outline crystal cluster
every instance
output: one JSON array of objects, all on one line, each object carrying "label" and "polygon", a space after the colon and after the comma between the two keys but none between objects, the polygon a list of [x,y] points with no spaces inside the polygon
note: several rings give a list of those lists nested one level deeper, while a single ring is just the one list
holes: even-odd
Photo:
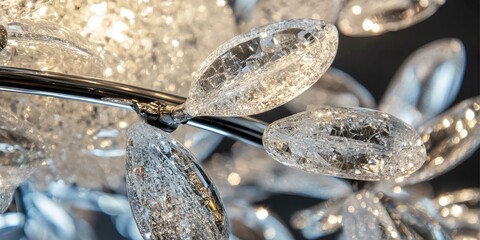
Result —
[{"label": "crystal cluster", "polygon": [[289,166],[295,167],[310,172],[362,180],[377,180],[393,178],[410,174],[419,168],[424,162],[426,158],[425,148],[417,132],[407,125],[394,117],[384,113],[362,108],[338,108],[324,107],[316,110],[299,113],[272,123],[265,131],[263,138],[265,149],[273,158]]},{"label": "crystal cluster", "polygon": [[431,16],[446,0],[385,0],[381,1],[371,0],[350,0],[343,8],[339,15],[337,23],[342,33],[351,36],[363,36],[378,35],[390,31],[394,31],[402,29],[417,23]]},{"label": "crystal cluster", "polygon": [[133,213],[139,229],[144,239],[228,239],[229,229],[224,210],[215,189],[201,168],[194,162],[194,158],[187,149],[167,134],[151,126],[144,124],[135,124],[128,130],[127,159],[127,191]]},{"label": "crystal cluster", "polygon": [[382,99],[379,110],[384,111],[393,115],[413,126],[417,126],[435,116],[447,108],[453,101],[457,95],[461,85],[466,62],[466,55],[465,48],[459,39],[441,39],[430,43],[422,47],[409,56],[397,72]]},{"label": "crystal cluster", "polygon": [[[222,1],[176,1],[172,2],[158,1],[149,2],[120,0],[116,1],[20,1],[1,1],[2,23],[8,33],[8,44],[4,49],[0,48],[0,65],[29,68],[78,75],[98,77],[144,87],[185,95],[193,78],[192,73],[206,56],[222,42],[233,35],[234,27],[232,14]],[[137,120],[135,114],[100,106],[48,98],[2,93],[2,100],[19,118],[37,124],[38,129],[52,144],[57,150],[49,172],[40,172],[35,180],[37,184],[59,178],[67,182],[75,182],[85,187],[119,186],[124,175],[123,166],[125,152],[125,129],[133,122]],[[0,42],[5,42],[6,36],[0,34]],[[184,141],[192,141],[190,137]]]},{"label": "crystal cluster", "polygon": [[315,83],[331,64],[336,53],[338,38],[336,28],[332,25],[319,20],[298,19],[296,20],[289,20],[257,28],[233,38],[215,50],[202,64],[201,68],[195,75],[196,81],[193,83],[185,106],[188,113],[193,116],[209,115],[222,116],[232,116],[251,115],[266,111],[285,103],[299,94]]}]

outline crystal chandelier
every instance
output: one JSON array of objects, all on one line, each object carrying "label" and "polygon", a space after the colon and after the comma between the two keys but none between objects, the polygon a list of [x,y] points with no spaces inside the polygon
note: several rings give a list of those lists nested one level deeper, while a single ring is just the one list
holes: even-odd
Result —
[{"label": "crystal chandelier", "polygon": [[[358,0],[282,1],[259,0],[215,1],[99,1],[8,0],[0,2],[0,86],[2,102],[0,109],[0,207],[0,239],[97,239],[111,233],[131,239],[291,239],[297,238],[398,239],[479,239],[478,205],[480,193],[477,175],[475,188],[458,188],[434,193],[430,181],[456,167],[476,151],[480,143],[480,98],[477,89],[460,102],[452,105],[462,85],[470,46],[455,38],[436,39],[412,52],[397,71],[378,105],[368,90],[348,74],[330,66],[343,67],[337,56],[345,42],[355,43],[356,37],[382,38],[418,23],[450,5],[443,0],[389,1]],[[275,195],[289,195],[275,212]],[[294,196],[312,200],[312,204],[297,204]],[[108,233],[100,226],[106,222],[117,230]],[[110,220],[95,222],[98,216],[110,216]],[[297,205],[290,215],[281,211]],[[360,61],[373,61],[366,52]],[[371,65],[371,72],[379,71],[379,66]],[[475,79],[463,83],[470,87]]]}]

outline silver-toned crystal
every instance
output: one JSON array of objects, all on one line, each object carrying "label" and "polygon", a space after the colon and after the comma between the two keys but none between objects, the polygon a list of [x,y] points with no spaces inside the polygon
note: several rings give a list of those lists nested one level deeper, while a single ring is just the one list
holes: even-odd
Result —
[{"label": "silver-toned crystal", "polygon": [[324,107],[316,110],[299,113],[277,121],[271,124],[264,132],[263,141],[266,151],[275,159],[284,164],[310,172],[361,180],[378,180],[394,178],[410,174],[419,168],[425,161],[426,157],[425,148],[418,133],[413,129],[398,119],[385,113],[363,108],[338,108]]},{"label": "silver-toned crystal", "polygon": [[220,191],[222,198],[236,198],[240,197],[252,200],[259,200],[264,198],[273,193],[287,194],[291,194],[324,199],[341,197],[351,193],[352,189],[349,183],[341,179],[315,174],[309,173],[293,168],[288,167],[271,159],[265,151],[238,142],[233,145],[230,153],[222,154],[216,154],[208,161],[204,162],[204,167],[210,177]]},{"label": "silver-toned crystal", "polygon": [[397,229],[394,222],[390,217],[388,213],[380,201],[382,196],[378,193],[367,191],[363,191],[351,196],[345,201],[342,212],[342,222],[347,239],[363,239],[367,240],[372,239],[400,239],[399,231]]},{"label": "silver-toned crystal", "polygon": [[396,74],[383,97],[379,105],[379,110],[387,112],[416,127],[443,111],[451,104],[457,95],[462,82],[466,59],[466,55],[464,47],[460,40],[456,39],[441,39],[428,44],[422,47],[416,51],[407,58]]},{"label": "silver-toned crystal", "polygon": [[301,230],[303,236],[308,239],[315,239],[336,232],[340,230],[342,226],[342,208],[346,198],[340,198],[336,199],[330,199],[307,209],[296,212],[291,218],[291,225],[295,228]]},{"label": "silver-toned crystal", "polygon": [[238,201],[227,202],[225,206],[228,214],[228,217],[232,225],[233,234],[239,239],[263,239],[267,240],[271,239],[286,240],[293,240],[293,237],[286,226],[274,215],[265,207],[254,207],[246,202],[236,200]]},{"label": "silver-toned crystal", "polygon": [[199,71],[195,75],[195,81],[192,85],[189,96],[185,104],[186,110],[192,116],[208,115],[221,116],[236,116],[257,114],[266,111],[283,104],[300,94],[316,82],[331,64],[336,53],[338,41],[338,34],[334,26],[318,20],[296,19],[277,23],[257,28],[233,38],[216,49],[202,64]]},{"label": "silver-toned crystal", "polygon": [[451,229],[469,229],[479,231],[480,229],[480,188],[471,188],[469,189],[464,189],[446,193],[439,195],[434,201],[436,204],[440,221],[446,226]]},{"label": "silver-toned crystal", "polygon": [[293,112],[299,112],[320,106],[347,107],[356,107],[375,108],[376,103],[372,95],[360,84],[348,74],[340,70],[333,68],[329,68],[326,72],[314,85],[299,96],[284,105]]},{"label": "silver-toned crystal", "polygon": [[228,224],[222,204],[214,188],[200,166],[195,163],[194,158],[187,149],[167,134],[151,126],[142,123],[133,125],[128,131],[127,156],[127,191],[133,214],[140,232],[145,239],[228,239],[229,231]]},{"label": "silver-toned crystal", "polygon": [[[281,0],[258,0],[250,18],[246,17],[246,20],[240,24],[241,29],[245,30],[264,25],[289,19],[304,18],[322,20],[333,24],[337,19],[340,11],[345,1],[343,0],[301,0],[297,1]],[[249,0],[241,0],[238,2],[246,2]]]},{"label": "silver-toned crystal", "polygon": [[446,0],[385,0],[381,1],[371,0],[350,0],[343,8],[340,12],[337,24],[341,32],[349,36],[366,36],[377,35],[391,31],[395,31],[406,28],[424,20],[434,14],[436,11]]},{"label": "silver-toned crystal", "polygon": [[463,101],[441,115],[420,126],[419,129],[423,141],[427,150],[427,160],[423,166],[416,172],[404,179],[400,179],[395,182],[403,185],[412,184],[431,179],[448,171],[473,154],[480,144],[480,96]]}]

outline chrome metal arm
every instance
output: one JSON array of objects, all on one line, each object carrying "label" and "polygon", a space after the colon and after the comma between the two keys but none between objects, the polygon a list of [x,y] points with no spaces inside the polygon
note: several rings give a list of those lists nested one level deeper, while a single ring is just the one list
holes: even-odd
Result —
[{"label": "chrome metal arm", "polygon": [[[152,90],[100,79],[87,77],[62,74],[51,72],[45,72],[36,70],[7,67],[0,67],[0,91],[47,96],[65,99],[105,105],[129,110],[133,110],[134,102],[148,103],[156,101],[171,105],[179,105],[185,102],[185,98],[157,91]],[[242,141],[255,146],[262,148],[262,136],[267,124],[267,123],[248,117],[233,117],[229,118],[209,117],[197,117],[189,120],[186,124],[220,134],[233,139]]]}]

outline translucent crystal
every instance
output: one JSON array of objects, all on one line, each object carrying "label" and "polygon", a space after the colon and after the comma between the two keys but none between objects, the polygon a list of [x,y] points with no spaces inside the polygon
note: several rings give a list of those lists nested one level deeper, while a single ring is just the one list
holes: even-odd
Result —
[{"label": "translucent crystal", "polygon": [[180,125],[172,134],[173,136],[193,153],[197,160],[202,161],[209,157],[216,149],[223,139],[222,135],[203,130],[193,127],[186,125]]},{"label": "translucent crystal", "polygon": [[399,233],[393,221],[380,201],[381,196],[373,192],[367,191],[363,191],[351,196],[345,201],[342,212],[342,222],[347,239],[400,239]]},{"label": "translucent crystal", "polygon": [[195,75],[196,80],[193,84],[185,105],[188,113],[193,116],[207,115],[228,116],[251,115],[266,111],[283,104],[301,93],[316,82],[331,64],[336,53],[338,38],[336,28],[332,25],[319,20],[298,19],[281,22],[251,30],[228,41],[214,51],[202,64],[199,71]]},{"label": "translucent crystal", "polygon": [[267,209],[263,207],[255,207],[243,201],[237,201],[227,202],[225,206],[227,211],[230,222],[232,223],[233,233],[238,239],[267,239],[290,240],[294,239],[285,225]]},{"label": "translucent crystal", "polygon": [[14,194],[15,188],[7,187],[1,187],[0,190],[0,214],[5,212],[9,207],[12,201]]},{"label": "translucent crystal", "polygon": [[0,3],[0,16],[2,16],[2,20],[20,19],[21,18],[27,16],[41,8],[45,3],[51,0],[2,0]]},{"label": "translucent crystal", "polygon": [[5,109],[0,107],[0,189],[7,191],[12,191],[20,184],[28,178],[33,171],[45,162],[48,157],[49,150],[41,135],[27,122],[20,120]]},{"label": "translucent crystal", "polygon": [[135,124],[128,130],[127,159],[127,191],[132,210],[140,232],[145,239],[228,239],[228,224],[223,207],[218,197],[215,189],[201,168],[194,162],[194,158],[183,145],[177,142],[166,133],[146,124]]},{"label": "translucent crystal", "polygon": [[[39,7],[32,8],[25,16],[32,20],[20,20],[1,16],[2,24],[10,26],[9,46],[0,53],[0,65],[23,67],[79,75],[98,77],[186,96],[191,82],[193,69],[197,69],[203,59],[222,42],[233,36],[234,23],[231,11],[220,1],[140,1],[118,0],[112,1],[90,0],[88,1],[46,1]],[[98,188],[102,186],[117,188],[124,179],[125,129],[133,122],[138,120],[135,114],[114,109],[82,103],[75,103],[50,98],[1,93],[1,98],[19,118],[28,120],[36,125],[45,137],[52,139],[58,154],[49,165],[51,170],[36,174],[34,181],[37,187],[45,187],[48,181],[61,179],[68,183],[74,182],[81,186]],[[0,1],[11,9],[16,10],[11,1]]]},{"label": "translucent crystal", "polygon": [[349,36],[367,36],[376,35],[391,31],[395,31],[406,28],[424,20],[434,14],[439,7],[444,4],[445,0],[386,0],[382,1],[370,0],[354,0],[348,1],[339,14],[337,24],[342,33]]},{"label": "translucent crystal", "polygon": [[233,198],[240,197],[252,200],[260,200],[272,193],[292,194],[324,199],[342,196],[351,193],[352,189],[349,183],[341,179],[309,173],[296,169],[288,167],[273,160],[264,151],[242,143],[238,142],[233,145],[230,153],[216,154],[208,161],[204,162],[204,168],[215,184],[219,188],[222,198],[228,197]]},{"label": "translucent crystal", "polygon": [[[279,21],[297,18],[304,18],[322,20],[334,24],[344,3],[344,0],[302,0],[298,1],[280,0],[258,0],[256,5],[249,19],[246,19],[245,22],[240,25],[242,30],[245,30]],[[237,2],[244,2],[249,0],[241,0]]]},{"label": "translucent crystal", "polygon": [[318,106],[349,107],[358,107],[375,108],[375,101],[372,95],[365,88],[349,75],[340,70],[333,68],[329,68],[325,74],[310,88],[300,95],[285,105],[287,108],[293,112],[299,112],[307,110],[307,108],[314,108]]},{"label": "translucent crystal", "polygon": [[403,182],[402,185],[412,184],[431,179],[444,173],[453,168],[473,154],[480,144],[480,96],[465,100],[441,115],[420,126],[419,130],[423,141],[427,150],[427,162],[416,172],[404,179],[397,180],[397,182]]},{"label": "translucent crystal", "polygon": [[439,219],[444,225],[451,229],[460,229],[458,228],[470,229],[479,231],[480,227],[479,211],[480,207],[480,188],[471,188],[469,189],[464,189],[446,193],[439,195],[434,201],[438,207]]},{"label": "translucent crystal", "polygon": [[284,164],[304,170],[308,172],[361,180],[377,180],[393,178],[410,174],[419,168],[425,161],[426,157],[425,148],[417,132],[403,122],[388,114],[368,109],[356,108],[337,108],[325,107],[312,111],[299,113],[277,121],[271,124],[264,132],[263,141],[266,151],[275,159]]},{"label": "translucent crystal", "polygon": [[308,239],[313,239],[321,237],[336,232],[341,229],[342,225],[342,217],[341,213],[345,198],[338,199],[331,199],[309,208],[304,210],[299,211],[294,214],[291,219],[291,223],[294,228],[301,230],[303,236]]},{"label": "translucent crystal", "polygon": [[462,81],[465,67],[466,55],[463,45],[458,39],[442,39],[433,42],[422,47],[416,51],[408,58],[405,61],[396,74],[388,88],[379,106],[380,110],[389,113],[414,126],[417,126],[422,123],[443,111],[451,104],[457,95]]},{"label": "translucent crystal", "polygon": [[55,21],[79,33],[87,40],[94,45],[97,52],[104,60],[107,66],[103,69],[106,77],[116,81],[186,96],[193,78],[192,73],[199,67],[201,62],[217,47],[223,42],[234,36],[235,26],[234,20],[231,10],[225,6],[225,1],[200,0],[196,1],[182,0],[168,1],[94,0],[85,1],[51,1],[36,12],[32,13],[31,17]]}]

